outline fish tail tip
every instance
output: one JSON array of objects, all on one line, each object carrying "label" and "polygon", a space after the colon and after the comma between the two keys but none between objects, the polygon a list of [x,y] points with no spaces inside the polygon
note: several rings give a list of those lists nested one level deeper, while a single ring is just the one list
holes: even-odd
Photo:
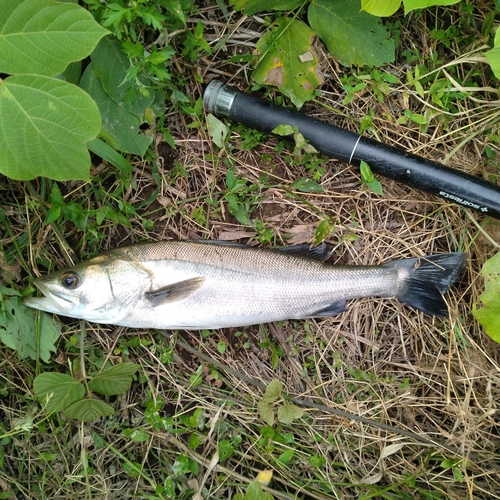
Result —
[{"label": "fish tail tip", "polygon": [[403,303],[429,314],[442,317],[449,316],[448,307],[443,296],[461,275],[465,268],[469,254],[459,252],[445,253],[416,259],[406,259],[394,262],[396,266],[406,268],[407,276],[400,291],[397,295],[398,300]]}]

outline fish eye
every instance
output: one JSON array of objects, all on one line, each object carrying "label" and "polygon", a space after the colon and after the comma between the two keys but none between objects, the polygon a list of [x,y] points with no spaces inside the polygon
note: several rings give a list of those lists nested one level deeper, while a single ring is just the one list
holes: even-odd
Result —
[{"label": "fish eye", "polygon": [[80,278],[78,274],[74,272],[67,272],[62,275],[61,280],[62,285],[70,289],[74,289],[78,287],[80,283]]}]

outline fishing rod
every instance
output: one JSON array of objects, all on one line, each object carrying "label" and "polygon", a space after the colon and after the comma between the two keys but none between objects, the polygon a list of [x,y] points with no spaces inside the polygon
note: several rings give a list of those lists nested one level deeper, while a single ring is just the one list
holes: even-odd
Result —
[{"label": "fishing rod", "polygon": [[[500,187],[495,184],[405,151],[382,143],[328,123],[315,119],[297,111],[291,110],[238,90],[217,80],[212,80],[204,90],[203,101],[206,111],[218,116],[227,118],[266,133],[271,133],[278,125],[285,124],[294,126],[317,151],[329,157],[357,166],[363,161],[368,163],[373,172],[427,192],[484,214],[500,219]],[[288,136],[284,139],[293,140],[293,136]]]}]

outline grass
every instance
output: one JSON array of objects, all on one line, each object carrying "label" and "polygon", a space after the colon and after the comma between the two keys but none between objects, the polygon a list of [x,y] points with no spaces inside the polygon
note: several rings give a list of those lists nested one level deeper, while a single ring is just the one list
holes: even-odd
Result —
[{"label": "grass", "polygon": [[[297,158],[279,141],[232,124],[227,147],[220,151],[210,140],[202,117],[177,108],[166,115],[176,149],[159,139],[147,160],[131,158],[135,171],[128,177],[106,164],[94,164],[92,183],[60,183],[61,200],[52,181],[38,180],[29,185],[1,179],[1,205],[6,221],[0,231],[1,280],[23,290],[31,277],[64,266],[73,253],[83,259],[105,249],[145,240],[208,238],[276,246],[311,242],[320,223],[327,221],[326,241],[333,251],[332,263],[362,265],[450,250],[466,250],[471,256],[464,278],[447,296],[451,315],[443,320],[422,315],[391,300],[368,299],[353,301],[345,314],[322,320],[295,321],[211,332],[155,332],[86,324],[84,335],[80,322],[59,318],[62,336],[50,363],[20,360],[12,350],[0,345],[0,498],[67,498],[228,499],[244,491],[261,471],[273,470],[272,482],[262,488],[278,499],[467,499],[500,497],[498,401],[500,397],[500,351],[472,318],[471,309],[482,291],[480,266],[497,251],[500,224],[392,181],[382,179],[382,197],[365,188],[358,171],[334,160]],[[476,45],[466,51],[443,33],[433,38],[423,26],[439,22],[427,11],[403,20],[399,28],[401,50],[418,50],[425,93],[422,98],[416,85],[408,83],[405,56],[388,68],[399,80],[383,98],[371,86],[381,85],[380,75],[358,92],[344,89],[344,82],[358,82],[353,69],[340,67],[324,53],[323,70],[328,77],[320,97],[303,108],[306,113],[356,131],[364,117],[372,117],[366,132],[386,142],[462,170],[496,178],[499,165],[484,153],[486,146],[498,156],[497,113],[491,111],[494,80],[473,57]],[[116,409],[113,416],[86,423],[68,420],[61,414],[46,415],[33,396],[32,381],[42,371],[81,374],[82,362],[90,372],[106,362],[134,361],[141,367],[127,393],[105,399]],[[244,18],[229,27],[218,9],[210,6],[189,19],[189,27],[204,23],[206,38],[213,45],[221,28],[228,31],[224,50],[240,55],[249,54],[261,28],[258,19]],[[198,74],[206,81],[220,76],[245,89],[243,63],[228,63],[225,53],[217,52],[195,63],[180,59],[173,62],[184,70],[184,92],[194,104],[201,94]],[[257,408],[272,380],[279,380],[284,388],[272,408],[275,416],[282,405],[295,404],[305,412],[291,423],[266,424]],[[430,90],[436,79],[460,92],[448,105],[438,107],[442,85]],[[243,227],[228,206],[229,191],[254,225]],[[304,177],[321,184],[323,193],[297,191],[291,184]],[[50,225],[45,220],[57,200],[62,212]],[[406,110],[427,117],[426,124],[403,118]],[[457,82],[475,78],[475,91],[464,91]],[[445,9],[451,19],[458,18],[455,6]]]}]

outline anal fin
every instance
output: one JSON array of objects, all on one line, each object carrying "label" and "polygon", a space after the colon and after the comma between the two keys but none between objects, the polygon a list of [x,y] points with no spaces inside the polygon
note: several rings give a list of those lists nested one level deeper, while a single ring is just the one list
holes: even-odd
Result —
[{"label": "anal fin", "polygon": [[205,277],[197,277],[170,284],[164,287],[154,290],[145,293],[145,297],[151,302],[154,307],[159,306],[159,305],[184,299],[199,289],[205,280]]},{"label": "anal fin", "polygon": [[326,317],[333,316],[341,313],[346,310],[345,306],[347,301],[340,301],[331,304],[324,308],[317,311],[307,316],[311,318]]}]

